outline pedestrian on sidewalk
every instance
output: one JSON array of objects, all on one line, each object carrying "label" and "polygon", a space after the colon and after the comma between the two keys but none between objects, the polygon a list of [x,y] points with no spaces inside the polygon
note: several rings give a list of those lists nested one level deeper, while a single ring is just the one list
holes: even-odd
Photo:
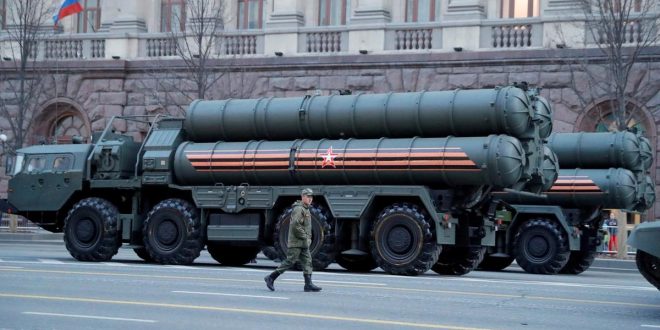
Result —
[{"label": "pedestrian on sidewalk", "polygon": [[301,200],[297,201],[293,204],[288,233],[287,256],[286,260],[281,263],[279,267],[264,279],[269,290],[274,291],[274,281],[283,273],[294,265],[298,261],[302,265],[305,283],[304,288],[304,292],[318,292],[322,289],[312,283],[312,260],[310,248],[312,237],[311,214],[309,208],[313,199],[313,190],[306,188],[301,191]]}]

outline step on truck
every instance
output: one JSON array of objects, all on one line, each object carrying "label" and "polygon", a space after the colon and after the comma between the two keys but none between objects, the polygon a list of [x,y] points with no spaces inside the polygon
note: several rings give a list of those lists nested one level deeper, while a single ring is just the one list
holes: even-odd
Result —
[{"label": "step on truck", "polygon": [[[95,133],[90,143],[30,146],[17,150],[9,184],[8,199],[15,210],[49,231],[63,231],[66,248],[75,259],[86,261],[109,261],[124,243],[144,260],[164,264],[192,264],[205,247],[214,259],[225,265],[242,265],[255,258],[261,247],[272,246],[286,250],[286,235],[293,203],[298,199],[302,188],[314,189],[312,254],[315,269],[322,269],[338,258],[349,269],[361,270],[378,266],[390,274],[417,275],[432,269],[440,273],[465,274],[477,265],[485,245],[494,244],[495,203],[486,198],[494,188],[535,193],[549,189],[558,168],[543,168],[544,120],[536,117],[535,105],[548,103],[515,86],[492,89],[450,91],[194,101],[183,118],[112,117],[103,132]],[[131,135],[117,133],[114,127],[140,127],[149,127],[143,142],[135,141]]]}]

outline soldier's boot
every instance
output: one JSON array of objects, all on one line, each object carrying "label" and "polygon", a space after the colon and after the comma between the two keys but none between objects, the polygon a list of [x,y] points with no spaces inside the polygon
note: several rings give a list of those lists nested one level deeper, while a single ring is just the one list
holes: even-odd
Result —
[{"label": "soldier's boot", "polygon": [[322,288],[317,286],[312,283],[311,274],[304,274],[305,283],[304,290],[306,292],[317,292],[322,290]]},{"label": "soldier's boot", "polygon": [[280,276],[280,273],[273,271],[275,272],[273,272],[264,278],[267,288],[272,291],[275,291],[274,285],[274,281]]}]

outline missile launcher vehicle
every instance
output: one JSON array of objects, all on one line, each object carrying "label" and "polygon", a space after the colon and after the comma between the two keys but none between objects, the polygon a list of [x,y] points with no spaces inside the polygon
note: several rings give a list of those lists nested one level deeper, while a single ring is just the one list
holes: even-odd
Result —
[{"label": "missile launcher vehicle", "polygon": [[[352,271],[379,266],[390,274],[417,275],[432,269],[440,273],[467,273],[478,264],[484,247],[495,243],[495,212],[500,202],[487,198],[493,189],[535,193],[551,187],[558,169],[549,164],[543,150],[543,135],[549,134],[547,121],[536,116],[535,105],[550,107],[544,101],[515,86],[487,90],[293,97],[246,100],[199,101],[192,103],[185,118],[160,118],[112,117],[104,131],[96,134],[90,144],[30,146],[17,151],[7,198],[15,210],[49,231],[63,231],[67,249],[76,260],[109,261],[125,243],[143,259],[163,264],[191,264],[205,247],[220,264],[239,265],[251,261],[263,246],[273,246],[284,252],[292,207],[303,188],[311,188],[316,195],[311,209],[313,238],[311,248],[315,269],[323,269],[336,259]],[[112,130],[121,119],[150,125],[143,142]]]},{"label": "missile launcher vehicle", "polygon": [[548,147],[555,152],[560,165],[559,177],[550,190],[543,195],[532,196],[513,193],[497,192],[492,195],[510,204],[498,214],[498,230],[495,246],[489,248],[479,268],[486,270],[502,270],[515,260],[526,272],[542,274],[578,274],[588,269],[594,261],[597,249],[603,238],[599,231],[603,221],[601,213],[602,209],[622,209],[632,212],[644,212],[655,203],[655,185],[647,172],[652,163],[651,149],[647,139],[631,132],[601,133],[553,133],[548,140]]}]

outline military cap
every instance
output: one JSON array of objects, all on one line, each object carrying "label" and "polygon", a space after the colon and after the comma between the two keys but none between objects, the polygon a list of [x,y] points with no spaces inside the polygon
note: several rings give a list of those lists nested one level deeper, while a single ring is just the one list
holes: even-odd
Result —
[{"label": "military cap", "polygon": [[308,188],[306,188],[301,191],[301,195],[312,196],[313,194],[313,193],[312,189]]}]

